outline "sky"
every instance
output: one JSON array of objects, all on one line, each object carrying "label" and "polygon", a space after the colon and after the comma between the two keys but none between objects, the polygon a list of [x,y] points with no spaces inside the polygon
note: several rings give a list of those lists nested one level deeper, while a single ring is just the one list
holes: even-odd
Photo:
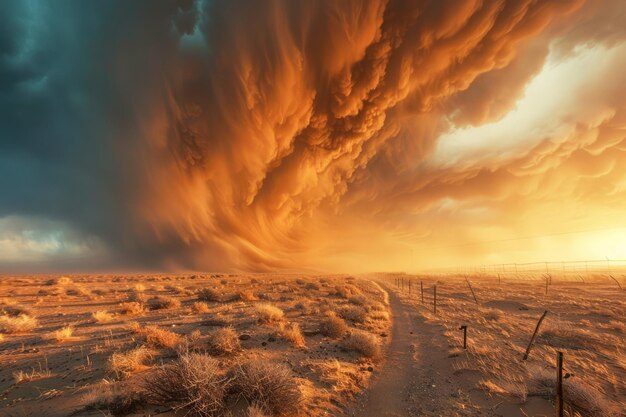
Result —
[{"label": "sky", "polygon": [[626,2],[619,0],[414,0],[222,1],[200,0],[86,2],[82,1],[5,0],[0,3],[0,272],[165,270],[194,271],[410,271],[490,264],[597,259],[626,259],[626,37]]}]

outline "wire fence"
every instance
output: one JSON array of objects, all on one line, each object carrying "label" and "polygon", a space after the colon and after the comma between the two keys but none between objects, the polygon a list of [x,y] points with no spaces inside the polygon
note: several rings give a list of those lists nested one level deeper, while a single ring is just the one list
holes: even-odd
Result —
[{"label": "wire fence", "polygon": [[545,274],[567,278],[587,277],[598,276],[609,276],[614,275],[619,276],[626,275],[626,259],[606,259],[602,260],[590,260],[551,262],[507,263],[448,268],[430,269],[422,272],[433,274],[502,275],[507,276],[511,275],[526,276],[541,276]]}]

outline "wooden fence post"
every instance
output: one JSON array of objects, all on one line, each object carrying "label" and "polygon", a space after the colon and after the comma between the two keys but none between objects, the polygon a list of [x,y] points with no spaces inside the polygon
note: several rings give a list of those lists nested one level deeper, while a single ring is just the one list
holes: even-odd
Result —
[{"label": "wooden fence post", "polygon": [[526,350],[523,360],[526,360],[528,357],[533,344],[541,324],[548,312],[549,311],[545,310],[538,322],[535,329],[530,341]]},{"label": "wooden fence post", "polygon": [[467,325],[462,325],[459,330],[463,330],[463,349],[467,349]]},{"label": "wooden fence post", "polygon": [[435,315],[437,312],[437,288],[436,283],[433,288],[434,292],[434,298],[433,309]]},{"label": "wooden fence post", "polygon": [[424,295],[423,282],[424,281],[420,280],[421,296],[421,301],[423,305],[424,303]]},{"label": "wooden fence post", "polygon": [[563,377],[563,353],[559,351],[557,353],[557,370],[556,393],[556,417],[564,417],[563,402],[563,387],[562,383]]},{"label": "wooden fence post", "polygon": [[479,302],[478,302],[473,289],[469,280],[466,275],[465,279],[468,285],[472,295],[474,299],[476,304],[479,304]]},{"label": "wooden fence post", "polygon": [[609,275],[610,277],[611,278],[616,282],[620,290],[622,290],[622,287],[619,281],[611,275]]}]

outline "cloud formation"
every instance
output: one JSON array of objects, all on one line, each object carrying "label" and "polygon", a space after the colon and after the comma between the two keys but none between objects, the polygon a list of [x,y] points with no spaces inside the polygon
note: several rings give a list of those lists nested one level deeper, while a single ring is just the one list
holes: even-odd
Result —
[{"label": "cloud formation", "polygon": [[[0,203],[0,217],[18,214],[68,223],[82,240],[99,239],[117,266],[168,268],[268,270],[283,268],[364,269],[405,268],[408,259],[460,240],[468,242],[546,226],[546,213],[557,198],[606,213],[608,200],[618,202],[626,182],[619,167],[624,160],[623,92],[614,86],[626,85],[618,69],[624,65],[623,29],[618,20],[626,8],[613,1],[439,1],[215,2],[186,0],[175,2],[108,2],[97,6],[69,1],[54,9],[42,2],[7,2],[0,40],[2,49],[0,109],[10,116],[2,126],[0,191],[9,198]],[[540,78],[557,65],[597,65],[583,58],[595,53],[606,66],[579,71],[586,76],[575,88],[566,82],[550,87],[555,105],[540,114],[507,123]],[[470,255],[490,259],[494,250],[475,246]],[[579,209],[567,211],[584,226]],[[460,255],[447,249],[440,260]],[[499,122],[502,128],[483,133]]]}]

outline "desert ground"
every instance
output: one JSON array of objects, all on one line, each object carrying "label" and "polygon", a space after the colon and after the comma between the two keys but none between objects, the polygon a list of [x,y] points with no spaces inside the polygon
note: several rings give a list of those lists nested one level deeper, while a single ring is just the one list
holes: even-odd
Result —
[{"label": "desert ground", "polygon": [[[0,416],[194,416],[495,416],[555,416],[556,351],[563,352],[565,416],[626,416],[626,293],[607,277],[589,277],[579,282],[555,277],[548,282],[542,276],[426,275],[386,274],[317,276],[311,275],[160,274],[9,276],[0,278]],[[527,360],[522,359],[538,320],[547,311]],[[463,348],[462,324],[467,326],[467,349]],[[436,312],[434,306],[435,285],[437,295]]]}]

